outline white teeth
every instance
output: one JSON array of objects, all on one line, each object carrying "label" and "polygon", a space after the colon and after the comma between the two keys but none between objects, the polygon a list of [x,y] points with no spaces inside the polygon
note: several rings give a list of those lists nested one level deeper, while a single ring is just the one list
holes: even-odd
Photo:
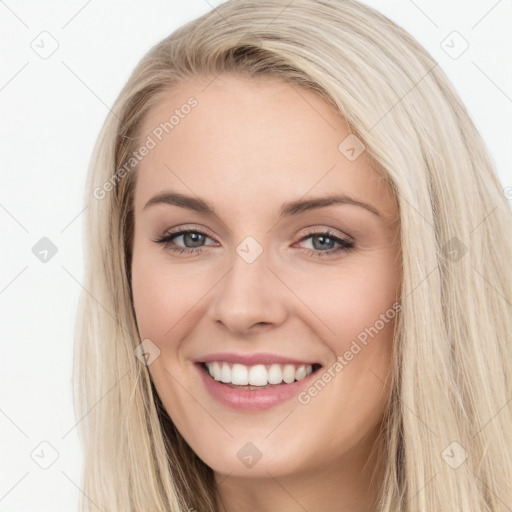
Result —
[{"label": "white teeth", "polygon": [[306,377],[306,366],[302,365],[303,366],[298,367],[296,371],[296,375],[295,376],[296,380],[300,380]]},{"label": "white teeth", "polygon": [[220,380],[224,383],[230,383],[231,381],[231,370],[228,364],[227,363],[223,363],[221,369],[221,373]]},{"label": "white teeth", "polygon": [[211,366],[213,370],[213,376],[215,380],[220,381],[221,379],[221,368],[218,362],[214,362]]},{"label": "white teeth", "polygon": [[267,365],[260,364],[249,367],[241,364],[236,363],[231,365],[228,362],[205,362],[209,373],[215,380],[236,385],[266,386],[268,384],[292,383],[297,380],[301,380],[313,372],[312,365],[275,364]]},{"label": "white teeth", "polygon": [[231,383],[237,385],[248,385],[248,370],[246,366],[239,364],[234,364],[231,370]]},{"label": "white teeth", "polygon": [[285,383],[290,383],[294,382],[295,378],[295,369],[294,365],[292,365],[288,364],[284,366],[283,373],[283,379]]},{"label": "white teeth", "polygon": [[268,372],[268,383],[271,384],[280,384],[282,381],[282,370],[280,365],[278,364],[272,364],[269,369]]},{"label": "white teeth", "polygon": [[250,368],[249,372],[248,383],[255,386],[264,386],[268,384],[268,378],[267,371],[264,365],[255,365]]}]

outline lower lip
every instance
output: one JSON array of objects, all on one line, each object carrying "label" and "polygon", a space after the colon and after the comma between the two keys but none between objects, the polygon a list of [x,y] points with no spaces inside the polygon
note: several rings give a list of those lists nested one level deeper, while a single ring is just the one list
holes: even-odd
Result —
[{"label": "lower lip", "polygon": [[202,365],[195,363],[196,366],[207,389],[212,396],[221,403],[232,408],[245,411],[262,411],[278,405],[298,395],[303,388],[307,386],[316,375],[317,371],[298,381],[288,384],[283,384],[263,389],[237,389],[215,380],[207,373]]}]

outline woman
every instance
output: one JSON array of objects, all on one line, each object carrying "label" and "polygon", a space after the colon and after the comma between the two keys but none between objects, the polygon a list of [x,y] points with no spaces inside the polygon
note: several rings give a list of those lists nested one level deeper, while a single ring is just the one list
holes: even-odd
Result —
[{"label": "woman", "polygon": [[504,511],[512,508],[512,378],[510,238],[512,215],[483,142],[459,98],[433,58],[402,29],[377,12],[355,1],[298,0],[294,2],[237,0],[228,2],[177,30],[149,51],[129,78],[100,134],[88,179],[87,266],[77,339],[77,409],[85,451],[83,510],[91,503],[103,510],[292,511]]}]

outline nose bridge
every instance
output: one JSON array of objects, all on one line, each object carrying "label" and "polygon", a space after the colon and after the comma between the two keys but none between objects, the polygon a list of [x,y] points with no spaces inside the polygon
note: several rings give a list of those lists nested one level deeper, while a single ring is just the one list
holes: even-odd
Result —
[{"label": "nose bridge", "polygon": [[254,240],[249,237],[239,244],[231,260],[231,268],[215,289],[215,297],[211,305],[210,315],[213,321],[220,321],[231,330],[243,331],[258,323],[278,323],[284,318],[285,308],[282,300],[282,291],[277,290],[279,283],[267,266],[269,262],[266,251]]}]

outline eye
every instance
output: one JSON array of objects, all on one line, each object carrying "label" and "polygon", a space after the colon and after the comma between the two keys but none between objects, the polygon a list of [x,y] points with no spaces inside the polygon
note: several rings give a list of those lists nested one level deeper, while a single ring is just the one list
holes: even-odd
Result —
[{"label": "eye", "polygon": [[[354,248],[354,242],[348,239],[339,237],[329,231],[318,232],[310,233],[301,238],[299,242],[302,242],[311,238],[313,249],[304,248],[302,251],[311,256],[319,257],[323,257],[342,252],[342,251],[347,252]],[[338,243],[338,247],[333,247]],[[318,244],[314,242],[318,240]]]},{"label": "eye", "polygon": [[[177,254],[198,254],[204,251],[204,244],[207,239],[214,240],[208,234],[198,229],[183,229],[179,231],[168,233],[153,242],[163,245],[165,249]],[[347,252],[354,248],[354,241],[340,237],[329,231],[323,231],[310,233],[302,237],[299,242],[311,239],[313,248],[302,248],[302,252],[310,256],[319,257],[323,257],[342,252]],[[175,243],[179,241],[185,245],[184,247]],[[334,247],[337,243],[338,247]]]},{"label": "eye", "polygon": [[[187,253],[199,253],[204,251],[202,245],[206,239],[211,239],[207,234],[197,229],[187,229],[167,234],[156,240],[153,241],[164,246],[164,248],[178,254]],[[176,246],[175,241],[180,239],[185,245],[185,247],[180,246]]]}]

